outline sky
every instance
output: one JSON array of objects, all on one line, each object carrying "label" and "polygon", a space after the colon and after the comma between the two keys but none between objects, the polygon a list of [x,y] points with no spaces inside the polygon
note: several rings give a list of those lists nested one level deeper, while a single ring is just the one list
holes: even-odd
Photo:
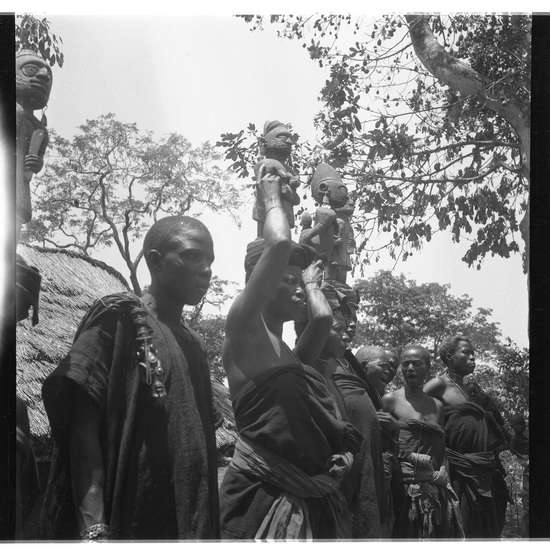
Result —
[{"label": "sky", "polygon": [[[273,28],[250,33],[249,26],[239,19],[221,14],[199,15],[66,15],[46,12],[52,32],[63,38],[64,68],[54,67],[52,91],[47,111],[48,125],[69,140],[85,121],[112,111],[121,122],[136,122],[140,129],[153,131],[157,137],[172,132],[179,132],[195,145],[207,140],[215,143],[224,132],[236,132],[252,122],[261,128],[266,120],[278,119],[291,124],[302,140],[315,140],[313,118],[320,106],[317,95],[329,72],[311,61],[299,42],[279,39]],[[450,233],[439,234],[417,254],[404,263],[395,264],[389,257],[371,266],[364,276],[369,276],[381,269],[394,268],[395,274],[403,273],[418,283],[433,282],[451,285],[450,292],[457,296],[468,294],[473,298],[473,307],[493,308],[492,320],[500,323],[502,333],[522,347],[528,345],[527,328],[528,311],[526,278],[523,274],[519,255],[506,259],[488,257],[479,272],[461,261],[466,247],[451,243]],[[229,218],[206,215],[201,218],[212,232],[216,255],[214,274],[242,285],[244,274],[242,266],[247,242],[255,237],[255,224],[251,218],[252,199],[249,200],[240,231]],[[101,258],[127,276],[121,260],[102,251]],[[147,268],[143,264],[139,273],[143,285],[149,282]]]}]

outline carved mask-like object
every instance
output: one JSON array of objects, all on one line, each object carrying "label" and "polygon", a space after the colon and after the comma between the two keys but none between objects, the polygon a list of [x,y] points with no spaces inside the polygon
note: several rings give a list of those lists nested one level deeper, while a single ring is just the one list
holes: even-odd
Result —
[{"label": "carved mask-like object", "polygon": [[16,56],[16,101],[25,108],[36,110],[44,108],[48,102],[51,90],[52,82],[52,72],[50,66],[35,52],[31,50],[25,49],[18,52]]}]

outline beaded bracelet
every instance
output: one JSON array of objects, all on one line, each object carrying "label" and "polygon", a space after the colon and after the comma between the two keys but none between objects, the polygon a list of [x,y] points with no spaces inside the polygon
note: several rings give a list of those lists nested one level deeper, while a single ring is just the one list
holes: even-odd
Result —
[{"label": "beaded bracelet", "polygon": [[276,204],[277,205],[273,205],[266,209],[266,213],[273,209],[277,208],[281,209],[284,208],[280,205]]},{"label": "beaded bracelet", "polygon": [[107,524],[103,523],[99,523],[90,526],[80,532],[80,538],[82,542],[93,542],[108,537],[109,528]]}]

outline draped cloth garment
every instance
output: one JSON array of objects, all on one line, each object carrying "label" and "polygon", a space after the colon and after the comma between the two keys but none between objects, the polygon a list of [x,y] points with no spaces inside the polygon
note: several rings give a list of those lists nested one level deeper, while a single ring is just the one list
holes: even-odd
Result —
[{"label": "draped cloth garment", "polygon": [[391,506],[387,503],[385,466],[382,455],[382,442],[381,431],[375,407],[369,394],[372,390],[368,384],[354,372],[353,368],[340,360],[341,365],[336,369],[333,377],[344,399],[347,415],[350,422],[357,427],[363,437],[361,448],[355,458],[352,470],[344,479],[342,485],[342,490],[348,502],[353,519],[352,539],[367,538],[372,539],[381,538],[381,522],[390,519]]},{"label": "draped cloth garment", "polygon": [[[353,426],[337,419],[333,404],[323,377],[311,367],[296,363],[267,369],[249,382],[238,392],[233,401],[234,413],[239,434],[244,443],[273,454],[309,477],[323,474],[327,464],[334,455],[348,453],[355,454],[359,448],[361,436]],[[263,472],[269,472],[269,479],[249,469],[250,464],[242,465],[243,449],[237,449],[235,459],[229,466],[224,477],[220,491],[222,538],[233,540],[252,539],[259,533],[269,536],[268,526],[261,528],[269,512],[276,509],[282,498],[290,499],[285,493],[286,486],[273,476],[274,471],[269,471],[269,467],[275,467],[271,459],[269,465],[261,465]],[[338,510],[345,508],[342,499],[330,494],[319,497],[311,496],[305,499],[304,517],[309,519],[308,525],[313,538],[336,538],[340,532],[335,524],[331,510],[334,500],[341,504]],[[300,537],[292,535],[298,528],[303,529],[301,525],[289,526],[280,538],[294,539]],[[275,525],[279,534],[282,526]]]},{"label": "draped cloth garment", "polygon": [[72,500],[69,452],[70,444],[71,418],[77,397],[86,395],[102,412],[101,442],[104,459],[104,506],[111,539],[141,540],[176,539],[219,539],[216,451],[212,394],[206,353],[198,336],[183,325],[175,332],[148,313],[147,322],[152,330],[152,341],[164,369],[167,400],[164,409],[155,408],[150,399],[150,388],[140,381],[135,355],[135,331],[125,311],[116,305],[126,305],[132,296],[120,294],[105,298],[111,303],[106,306],[101,299],[92,307],[82,322],[70,352],[43,384],[43,395],[55,442],[54,456],[42,514],[41,533],[43,540],[73,540],[77,537],[74,505]]},{"label": "draped cloth garment", "polygon": [[499,538],[500,534],[495,501],[492,492],[492,480],[495,469],[495,461],[493,453],[488,450],[489,437],[483,409],[479,405],[472,402],[465,403],[444,407],[446,446],[446,452],[450,467],[452,486],[459,498],[465,534],[467,538]]},{"label": "draped cloth garment", "polygon": [[267,514],[254,538],[259,539],[313,539],[313,535],[306,498],[323,498],[327,516],[331,519],[335,532],[335,538],[348,538],[350,534],[350,516],[345,502],[339,489],[341,479],[351,468],[353,457],[350,453],[334,455],[330,458],[323,473],[313,476],[309,476],[287,461],[260,445],[253,446],[239,439],[235,448],[235,454],[230,464],[235,468],[281,488],[281,493]]},{"label": "draped cloth garment", "polygon": [[393,478],[402,483],[405,494],[399,497],[399,501],[396,506],[396,520],[393,538],[464,538],[458,498],[446,478],[442,476],[440,469],[444,462],[445,450],[444,429],[437,424],[425,420],[409,419],[403,423],[400,432],[400,444],[399,459],[402,470]]}]

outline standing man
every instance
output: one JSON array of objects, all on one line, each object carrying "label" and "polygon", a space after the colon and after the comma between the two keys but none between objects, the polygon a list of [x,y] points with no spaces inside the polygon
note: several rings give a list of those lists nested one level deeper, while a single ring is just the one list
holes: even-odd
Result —
[{"label": "standing man", "polygon": [[139,299],[130,293],[105,297],[94,304],[81,323],[70,352],[43,384],[43,396],[56,446],[42,517],[42,538],[53,540],[194,540],[219,538],[219,518],[214,414],[208,362],[203,342],[182,320],[183,306],[198,304],[209,288],[214,251],[210,233],[200,221],[184,216],[163,218],[154,224],[145,237],[143,251],[151,276],[150,290]]},{"label": "standing man", "polygon": [[443,424],[443,404],[438,400],[424,393],[423,386],[430,367],[430,354],[424,347],[413,345],[403,349],[400,360],[405,386],[393,392],[383,396],[384,408],[400,423],[399,452],[400,471],[394,475],[394,480],[401,482],[404,494],[395,496],[396,519],[393,530],[393,538],[427,539],[434,538],[464,538],[461,520],[458,499],[450,486],[448,477]]},{"label": "standing man", "polygon": [[444,403],[444,413],[447,457],[449,461],[452,486],[459,498],[464,529],[466,538],[500,538],[495,500],[492,491],[492,481],[495,470],[495,457],[489,449],[489,434],[483,408],[472,401],[464,383],[464,377],[472,373],[475,368],[474,348],[469,340],[462,336],[452,336],[445,339],[439,347],[439,356],[447,368],[443,374],[427,382],[423,391]]},{"label": "standing man", "polygon": [[[332,313],[319,286],[323,271],[317,266],[308,267],[313,257],[304,247],[292,242],[289,226],[281,200],[281,177],[260,168],[257,180],[257,197],[265,213],[263,237],[249,244],[245,261],[246,285],[231,306],[227,318],[223,355],[239,436],[234,455],[220,488],[222,538],[231,540],[254,539],[286,539],[349,538],[349,517],[345,500],[339,490],[342,478],[350,468],[361,439],[355,427],[339,419],[324,379],[311,365],[318,359],[332,326]],[[306,297],[309,319],[294,352],[282,340],[283,323],[300,319]]]}]

